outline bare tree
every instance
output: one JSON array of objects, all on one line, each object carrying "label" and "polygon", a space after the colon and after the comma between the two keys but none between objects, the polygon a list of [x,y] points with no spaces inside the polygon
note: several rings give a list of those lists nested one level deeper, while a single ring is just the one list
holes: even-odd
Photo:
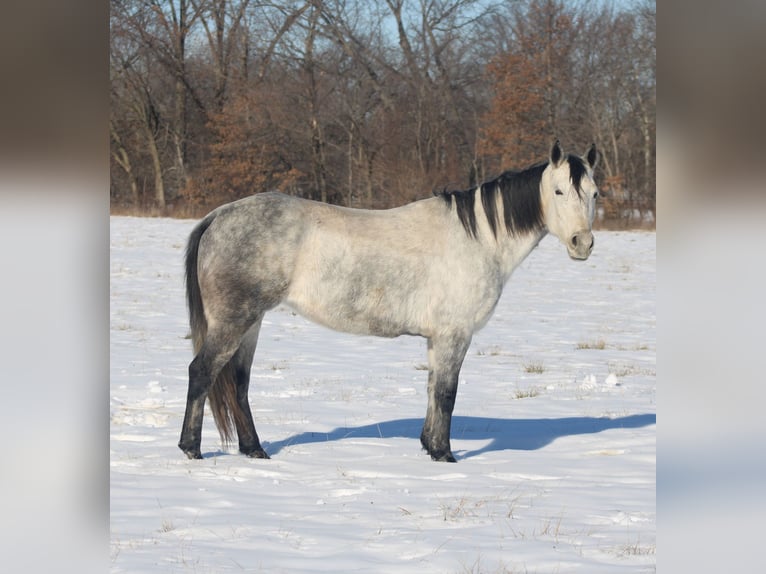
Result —
[{"label": "bare tree", "polygon": [[213,66],[212,72],[214,81],[213,100],[213,110],[218,113],[223,109],[233,66],[238,55],[245,55],[238,60],[245,69],[247,65],[247,40],[248,32],[245,28],[247,11],[251,0],[232,1],[228,0],[190,0],[206,36]]},{"label": "bare tree", "polygon": [[507,51],[496,56],[488,67],[495,86],[493,103],[490,112],[484,117],[484,151],[500,158],[497,168],[520,167],[544,156],[551,142],[558,138],[568,141],[576,140],[578,124],[562,119],[568,116],[567,110],[578,107],[572,103],[577,91],[573,76],[576,31],[579,26],[573,9],[556,0],[534,0],[526,4],[514,4],[508,16],[512,37]]},{"label": "bare tree", "polygon": [[[188,0],[143,0],[128,14],[129,22],[140,16],[145,25],[134,26],[134,33],[173,78],[173,115],[171,127],[175,149],[175,168],[179,188],[185,186],[187,174],[188,137],[188,116],[187,105],[189,94],[193,97],[199,107],[204,110],[201,100],[194,92],[187,70],[187,41],[193,26],[199,15],[199,9]],[[127,5],[137,3],[123,2]]]},{"label": "bare tree", "polygon": [[604,154],[598,177],[607,196],[602,204],[608,214],[619,219],[654,210],[655,137],[655,2],[648,0],[631,9],[609,4],[583,3],[576,6],[563,0],[388,0],[378,3],[356,0],[112,0],[112,111],[110,127],[113,196],[140,209],[155,208],[189,215],[244,195],[274,188],[323,201],[366,207],[384,207],[426,196],[434,189],[469,187],[502,169],[523,166],[545,156],[552,138],[560,138],[576,149],[595,141]]},{"label": "bare tree", "polygon": [[587,98],[581,108],[588,111],[587,120],[603,152],[602,163],[605,215],[608,219],[630,225],[635,214],[639,215],[639,222],[655,211],[654,160],[656,135],[654,124],[656,115],[654,34],[653,29],[654,13],[648,2],[640,11],[617,11],[611,6],[604,6],[590,14],[586,31],[588,35],[600,38],[600,44],[596,50],[592,45],[580,55],[580,61],[588,63],[583,72],[589,79]]},{"label": "bare tree", "polygon": [[311,171],[313,182],[313,190],[319,200],[323,202],[328,202],[327,175],[324,132],[320,115],[320,108],[319,77],[321,73],[315,57],[315,48],[318,31],[317,26],[321,13],[321,1],[317,0],[309,11],[307,23],[302,62],[305,81],[305,99],[307,103],[311,143],[310,147],[311,161]]},{"label": "bare tree", "polygon": [[140,149],[148,155],[153,176],[154,205],[161,211],[165,208],[166,200],[159,140],[163,137],[163,124],[154,88],[150,80],[151,63],[146,56],[145,48],[134,41],[119,22],[113,26],[113,37],[110,58],[111,91],[112,107],[110,122],[110,133],[112,156],[117,163],[125,172],[131,187],[131,196],[135,201],[139,201],[138,178],[130,158],[131,154],[128,148],[126,135],[132,135],[131,140],[140,140]]}]

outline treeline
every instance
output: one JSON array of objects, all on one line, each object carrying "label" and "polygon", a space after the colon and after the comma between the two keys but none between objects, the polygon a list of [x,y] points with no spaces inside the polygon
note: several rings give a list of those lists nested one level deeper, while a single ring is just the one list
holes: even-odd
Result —
[{"label": "treeline", "polygon": [[545,158],[552,142],[558,137],[569,151],[581,153],[594,141],[603,153],[598,173],[604,219],[622,225],[655,218],[655,38],[656,2],[641,0],[627,8],[603,2],[448,0],[274,0],[111,0],[110,81],[111,206],[114,212],[197,216],[214,206],[257,192],[276,189],[292,194],[353,207],[390,207],[428,196],[435,190],[468,188],[508,168],[520,168]]}]

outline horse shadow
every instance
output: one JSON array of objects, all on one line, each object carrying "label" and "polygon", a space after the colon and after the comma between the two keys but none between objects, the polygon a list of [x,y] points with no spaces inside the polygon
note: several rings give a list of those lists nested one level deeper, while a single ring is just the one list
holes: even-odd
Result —
[{"label": "horse shadow", "polygon": [[[451,439],[463,440],[490,441],[479,448],[465,451],[453,450],[456,459],[467,459],[488,452],[511,450],[537,450],[562,437],[603,432],[607,430],[638,428],[656,424],[656,414],[637,414],[618,418],[596,417],[569,417],[553,419],[506,419],[466,416],[453,416]],[[423,421],[422,417],[393,420],[353,427],[339,427],[328,432],[305,432],[296,434],[279,441],[269,442],[264,441],[263,446],[270,456],[289,446],[341,440],[351,438],[400,438],[419,439]]]}]

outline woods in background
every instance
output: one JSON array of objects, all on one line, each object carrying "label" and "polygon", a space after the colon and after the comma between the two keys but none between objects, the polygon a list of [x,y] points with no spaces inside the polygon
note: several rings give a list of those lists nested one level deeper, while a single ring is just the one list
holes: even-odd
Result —
[{"label": "woods in background", "polygon": [[110,99],[111,203],[113,212],[197,217],[214,206],[258,192],[273,190],[352,207],[386,208],[429,196],[435,190],[468,188],[507,169],[521,168],[546,158],[551,143],[558,137],[570,152],[582,153],[594,141],[603,154],[596,178],[603,194],[602,219],[613,225],[636,225],[655,218],[656,2],[641,0],[629,5],[587,1],[527,0],[496,2],[485,0],[275,0],[111,0]]}]

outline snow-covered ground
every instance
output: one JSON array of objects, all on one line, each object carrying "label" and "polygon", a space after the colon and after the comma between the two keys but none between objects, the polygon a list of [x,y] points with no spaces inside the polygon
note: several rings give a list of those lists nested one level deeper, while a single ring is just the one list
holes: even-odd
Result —
[{"label": "snow-covered ground", "polygon": [[420,449],[419,434],[426,406],[426,341],[408,336],[390,340],[336,333],[314,325],[282,306],[266,316],[254,362],[250,394],[257,430],[272,460],[253,460],[222,447],[209,413],[203,429],[203,461],[188,461],[177,447],[185,403],[190,345],[182,280],[182,255],[193,221],[111,217],[110,356],[111,572],[436,572],[581,572],[585,573],[654,572],[656,563],[655,465],[656,447],[656,394],[655,233],[597,231],[595,251],[585,263],[571,261],[555,238],[547,237],[514,274],[492,320],[475,336],[462,370],[452,430],[452,445],[458,464],[435,463]]}]

